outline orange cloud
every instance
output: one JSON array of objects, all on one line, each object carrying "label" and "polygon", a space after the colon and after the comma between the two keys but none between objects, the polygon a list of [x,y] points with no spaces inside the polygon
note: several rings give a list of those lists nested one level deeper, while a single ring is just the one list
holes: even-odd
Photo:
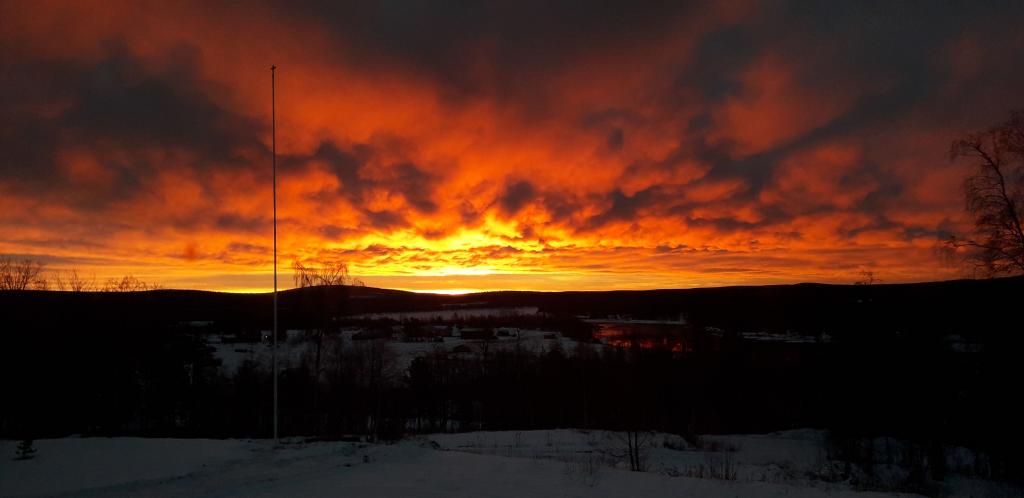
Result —
[{"label": "orange cloud", "polygon": [[[523,2],[514,6],[424,6],[415,13],[350,5],[268,5],[11,2],[0,5],[11,76],[0,83],[0,130],[12,145],[0,160],[0,252],[38,257],[54,269],[75,268],[103,277],[130,272],[163,285],[236,290],[266,290],[271,262],[269,64],[277,64],[278,198],[281,261],[343,259],[369,284],[415,289],[572,288],[646,288],[820,280],[846,282],[868,267],[888,281],[943,279],[956,273],[935,257],[930,245],[943,233],[964,228],[957,188],[963,169],[944,158],[947,142],[959,132],[997,121],[1024,80],[1024,71],[1001,63],[1023,53],[1024,45],[1001,40],[980,27],[1014,15],[982,12],[976,24],[944,9],[905,13],[867,34],[860,21],[886,15],[866,6],[831,6],[788,17],[779,9],[748,3],[689,10],[682,6],[624,5],[578,10],[569,5]],[[999,47],[1003,57],[979,57]]]}]

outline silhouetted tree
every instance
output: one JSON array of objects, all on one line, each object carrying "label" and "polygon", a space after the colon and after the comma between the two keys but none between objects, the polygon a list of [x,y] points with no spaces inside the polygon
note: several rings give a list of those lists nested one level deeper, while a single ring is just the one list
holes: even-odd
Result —
[{"label": "silhouetted tree", "polygon": [[34,288],[43,289],[47,287],[47,280],[41,276],[44,265],[40,262],[29,259],[25,259],[18,261],[9,256],[0,256],[0,290],[26,290]]},{"label": "silhouetted tree", "polygon": [[646,456],[645,448],[649,445],[651,438],[651,433],[634,429],[625,430],[626,439],[627,443],[626,447],[630,463],[630,470],[636,472],[647,471]]},{"label": "silhouetted tree", "polygon": [[93,291],[97,289],[97,283],[94,275],[88,279],[81,277],[75,269],[64,272],[59,272],[55,274],[53,279],[56,289],[60,291],[69,291],[78,292]]},{"label": "silhouetted tree", "polygon": [[860,277],[855,283],[855,285],[871,285],[881,281],[881,280],[877,278],[875,272],[870,270],[863,270],[859,273]]},{"label": "silhouetted tree", "polygon": [[1021,207],[1024,202],[1024,111],[1014,111],[1008,121],[983,132],[968,134],[952,143],[951,159],[968,158],[974,160],[974,170],[964,181],[964,192],[967,210],[973,218],[974,232],[970,237],[951,236],[946,246],[963,256],[986,276],[1024,273],[1024,236]]},{"label": "silhouetted tree", "polygon": [[372,441],[378,440],[382,435],[384,391],[392,382],[397,373],[394,369],[396,365],[394,352],[385,340],[381,339],[363,340],[354,348],[355,356],[356,372],[369,397],[369,420],[368,435]]},{"label": "silhouetted tree", "polygon": [[159,289],[160,285],[145,282],[130,274],[119,278],[111,278],[106,281],[100,290],[106,292],[133,292]]},{"label": "silhouetted tree", "polygon": [[297,260],[292,263],[294,285],[298,287],[332,286],[341,285],[353,285],[360,286],[364,285],[361,280],[350,275],[348,265],[343,262],[331,262],[321,266],[307,266]]},{"label": "silhouetted tree", "polygon": [[363,285],[362,281],[351,276],[347,264],[343,262],[330,262],[322,266],[307,266],[298,260],[292,262],[293,280],[296,287],[319,287],[319,302],[309,303],[314,307],[313,314],[316,318],[313,330],[316,347],[312,370],[313,381],[312,398],[312,407],[314,412],[318,412],[320,405],[319,400],[321,379],[324,373],[323,362],[323,347],[325,334],[336,329],[334,318],[340,311],[339,295],[335,295],[330,292],[331,287],[351,285]]}]

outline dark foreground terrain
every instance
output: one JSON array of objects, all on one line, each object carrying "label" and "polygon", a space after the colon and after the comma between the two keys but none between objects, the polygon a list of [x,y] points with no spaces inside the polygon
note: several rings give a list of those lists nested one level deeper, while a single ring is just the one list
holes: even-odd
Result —
[{"label": "dark foreground terrain", "polygon": [[[1019,406],[1021,323],[1019,308],[1024,278],[865,286],[806,285],[627,292],[501,292],[454,296],[428,295],[359,287],[309,288],[281,293],[281,343],[298,352],[281,363],[281,433],[327,439],[393,440],[416,433],[474,430],[602,429],[626,432],[660,431],[699,445],[699,434],[759,433],[800,428],[821,429],[827,434],[829,457],[849,464],[846,473],[901,462],[909,485],[943,478],[953,448],[971,453],[969,471],[980,477],[1012,481],[1021,480],[1024,411]],[[56,437],[72,434],[195,437],[267,437],[270,428],[271,382],[264,330],[271,328],[270,296],[168,290],[126,293],[0,292],[2,331],[0,434],[3,438]],[[606,322],[660,322],[673,340],[603,340],[599,332]],[[218,351],[239,351],[240,364],[229,367]],[[875,444],[882,435],[903,441],[896,450]],[[526,347],[527,329],[545,340],[541,348]],[[445,312],[416,319],[395,312]],[[536,309],[526,314],[501,310]]]}]

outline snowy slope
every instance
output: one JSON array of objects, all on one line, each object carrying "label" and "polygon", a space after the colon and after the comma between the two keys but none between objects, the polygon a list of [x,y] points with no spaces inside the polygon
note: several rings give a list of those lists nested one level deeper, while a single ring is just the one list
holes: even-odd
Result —
[{"label": "snowy slope", "polygon": [[[630,472],[614,461],[622,440],[616,433],[557,431],[445,434],[417,438],[389,445],[336,442],[286,443],[275,449],[269,441],[142,439],[136,438],[72,438],[36,441],[37,457],[26,461],[0,460],[0,496],[243,496],[520,497],[604,496],[801,497],[863,497],[900,495],[856,492],[842,485],[787,478],[779,471],[764,478],[765,457],[773,466],[799,470],[816,462],[815,434],[792,433],[728,438],[743,474],[734,480],[682,477],[665,469],[684,470],[707,460],[702,451],[664,448],[664,435],[655,435],[649,454],[650,472]],[[0,451],[13,456],[15,441],[0,442]]]}]

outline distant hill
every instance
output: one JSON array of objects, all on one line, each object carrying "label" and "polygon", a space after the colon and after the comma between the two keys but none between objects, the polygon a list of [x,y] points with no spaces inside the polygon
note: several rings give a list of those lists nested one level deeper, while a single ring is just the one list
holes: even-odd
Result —
[{"label": "distant hill", "polygon": [[[677,319],[682,315],[692,324],[730,330],[844,334],[955,334],[977,338],[1014,333],[1020,328],[1019,307],[1024,291],[1024,276],[984,280],[961,280],[911,284],[841,285],[809,284],[631,291],[580,291],[558,292],[504,291],[454,295],[426,294],[368,287],[326,287],[285,290],[279,293],[281,327],[300,326],[327,306],[337,315],[462,308],[535,306],[543,312],[593,316],[626,316],[642,319]],[[36,328],[42,322],[57,321],[95,325],[130,322],[147,323],[171,323],[193,321],[212,321],[242,328],[270,328],[272,294],[240,294],[187,290],[157,290],[131,293],[31,291],[0,291],[0,315],[9,326]]]}]

